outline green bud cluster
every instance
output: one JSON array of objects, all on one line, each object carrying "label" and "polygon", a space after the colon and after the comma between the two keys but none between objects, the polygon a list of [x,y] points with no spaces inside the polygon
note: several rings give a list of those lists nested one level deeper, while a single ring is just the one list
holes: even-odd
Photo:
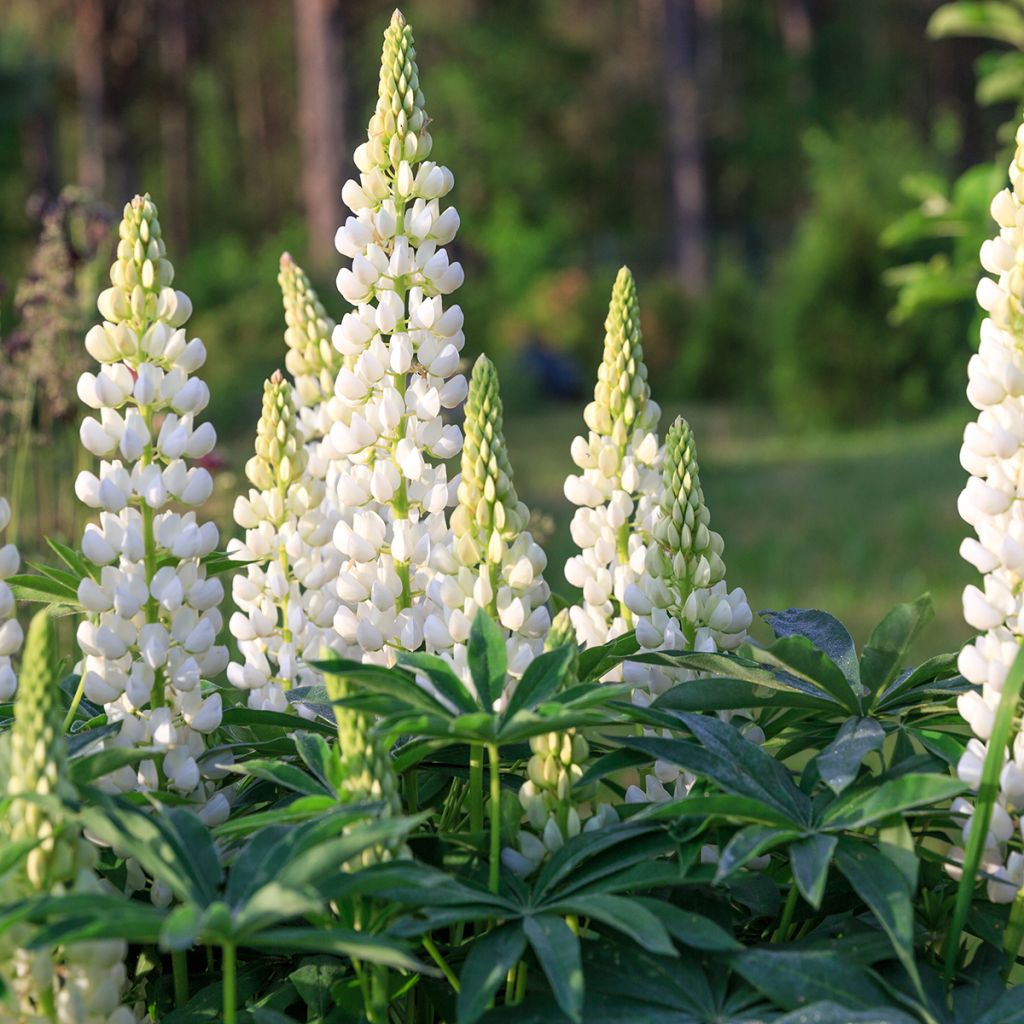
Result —
[{"label": "green bud cluster", "polygon": [[660,506],[661,515],[654,528],[654,541],[648,559],[648,570],[658,578],[676,582],[684,599],[696,587],[710,587],[725,578],[725,567],[722,557],[724,546],[721,536],[710,529],[710,514],[705,502],[701,486],[693,432],[687,422],[680,417],[672,425],[666,439],[663,472],[663,488]]},{"label": "green bud cluster", "polygon": [[245,472],[252,485],[261,490],[279,489],[283,494],[292,483],[302,479],[308,459],[301,434],[291,386],[278,370],[265,382],[261,417],[258,422],[254,456],[246,463]]},{"label": "green bud cluster", "polygon": [[170,289],[174,276],[173,266],[167,258],[156,206],[147,194],[135,197],[125,206],[120,226],[116,258],[110,270],[111,287],[99,295],[99,309],[106,320],[116,323],[126,322],[138,331],[157,319],[175,328],[186,321],[191,313],[191,306],[186,298]]},{"label": "green bud cluster", "polygon": [[401,12],[396,9],[384,34],[377,105],[369,126],[368,156],[374,165],[392,168],[396,173],[403,160],[413,164],[426,158],[432,147],[432,141],[427,129],[429,119],[424,108],[425,102],[420,86],[412,31]]},{"label": "green bud cluster", "polygon": [[503,408],[499,392],[498,375],[493,363],[482,354],[473,367],[465,408],[464,439],[457,507],[452,513],[451,524],[456,540],[456,554],[463,565],[477,565],[485,560],[495,566],[501,564],[506,546],[529,526],[529,509],[517,496],[503,433]]},{"label": "green bud cluster", "polygon": [[[619,271],[614,284],[605,325],[604,350],[594,394],[594,402],[588,405],[584,415],[588,427],[597,434],[610,438],[618,449],[620,461],[625,452],[635,429],[651,430],[656,427],[659,411],[657,406],[650,402],[650,390],[643,356],[639,304],[635,282],[629,269],[624,266]],[[601,465],[601,471],[611,476],[620,467]]]},{"label": "green bud cluster", "polygon": [[332,338],[335,322],[328,316],[307,275],[288,253],[282,253],[278,281],[282,291],[286,324],[285,339],[288,349],[285,366],[294,378],[297,404],[302,407],[314,406],[333,395],[336,378],[343,364],[343,358],[333,345]]},{"label": "green bud cluster", "polygon": [[[401,814],[401,801],[397,779],[388,749],[380,738],[372,732],[372,720],[362,712],[347,706],[335,704],[333,709],[336,720],[342,769],[341,795],[354,802],[383,802],[388,816]],[[351,688],[344,678],[334,675],[325,675],[324,682],[330,701],[339,701],[351,696]]]},{"label": "green bud cluster", "polygon": [[61,823],[53,808],[31,800],[18,798],[28,796],[46,799],[64,799],[74,794],[69,777],[59,685],[56,633],[51,615],[45,609],[34,616],[27,631],[10,743],[10,772],[6,793],[12,800],[5,828],[11,840],[40,839],[39,845],[29,853],[26,864],[26,875],[32,890],[45,890],[74,876],[76,843],[74,836],[61,838]]}]

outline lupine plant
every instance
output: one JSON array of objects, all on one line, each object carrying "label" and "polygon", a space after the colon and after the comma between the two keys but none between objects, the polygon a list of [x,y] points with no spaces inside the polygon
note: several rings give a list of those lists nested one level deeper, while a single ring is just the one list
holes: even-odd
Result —
[{"label": "lupine plant", "polygon": [[[199,418],[209,396],[198,375],[206,350],[183,331],[192,307],[173,282],[154,202],[143,195],[126,204],[111,281],[83,347],[102,366],[81,376],[82,445],[100,464],[77,479],[76,495],[96,515],[77,545],[50,539],[61,565],[20,564],[10,544],[0,554],[0,1022],[376,1024],[771,1021],[777,1024],[997,1024],[1024,1019],[1024,990],[1016,987],[1024,925],[1021,591],[1020,446],[1024,431],[1021,149],[993,209],[1000,235],[983,249],[983,340],[969,367],[968,396],[980,413],[965,433],[963,516],[977,533],[961,549],[986,580],[964,592],[965,618],[982,634],[959,652],[908,665],[932,609],[927,596],[895,607],[860,647],[836,618],[813,608],[760,613],[774,639],[757,641],[745,591],[726,585],[723,538],[712,530],[691,426],[677,418],[662,441],[644,362],[635,282],[625,267],[614,282],[598,379],[565,488],[578,552],[563,569],[579,598],[560,609],[505,446],[497,368],[483,356],[461,376],[462,314],[447,298],[463,278],[445,251],[459,218],[440,204],[455,182],[433,156],[411,29],[398,11],[385,32],[377,107],[343,198],[353,212],[338,233],[339,289],[352,308],[333,319],[292,257],[281,257],[286,371],[269,378],[228,550],[197,514],[213,484],[200,460],[217,440]],[[18,655],[30,603],[42,603]],[[76,624],[72,646],[58,640],[67,616]],[[231,650],[218,641],[227,616]]]}]

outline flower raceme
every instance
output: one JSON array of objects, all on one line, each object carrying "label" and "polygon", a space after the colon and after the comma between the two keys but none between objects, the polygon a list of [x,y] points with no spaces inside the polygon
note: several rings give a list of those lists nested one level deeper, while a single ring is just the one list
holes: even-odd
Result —
[{"label": "flower raceme", "polygon": [[[660,500],[652,522],[652,542],[647,549],[644,576],[627,587],[623,600],[635,617],[637,640],[643,650],[704,651],[733,650],[741,644],[753,619],[743,589],[727,590],[722,537],[710,528],[710,516],[700,482],[694,438],[689,425],[679,417],[672,426],[666,438]],[[635,685],[634,702],[644,706],[677,682],[694,676],[688,671],[628,662],[623,666],[624,680]],[[658,762],[646,781],[646,794],[634,787],[627,798],[661,800],[681,795],[691,780],[674,765]]]},{"label": "flower raceme", "polygon": [[238,610],[231,616],[230,627],[245,661],[228,665],[228,680],[249,692],[249,707],[282,712],[288,706],[285,694],[294,684],[307,685],[317,681],[317,674],[305,666],[306,659],[318,657],[323,646],[333,641],[332,623],[338,603],[332,586],[340,568],[340,556],[330,543],[334,520],[323,506],[325,484],[308,472],[309,460],[291,387],[278,371],[265,384],[262,414],[257,427],[256,452],[246,465],[246,474],[252,486],[247,496],[236,499],[234,514],[236,522],[246,530],[244,540],[232,540],[227,549],[232,556],[250,563],[233,581],[233,597]]},{"label": "flower raceme", "polygon": [[[17,686],[17,679],[11,658],[20,648],[23,638],[22,629],[15,615],[15,599],[7,578],[17,573],[20,563],[19,552],[13,543],[0,546],[0,701],[8,701],[13,697]],[[0,497],[0,535],[10,523],[12,511],[6,499]]]},{"label": "flower raceme", "polygon": [[416,650],[422,643],[433,547],[446,542],[445,510],[451,502],[445,465],[433,462],[457,455],[463,443],[459,427],[443,423],[442,410],[456,408],[466,397],[467,383],[458,370],[463,340],[461,310],[443,300],[463,282],[461,265],[450,262],[444,246],[453,239],[459,220],[453,207],[442,211],[439,202],[454,185],[451,172],[427,159],[432,147],[409,26],[397,10],[385,34],[377,106],[369,125],[368,138],[354,153],[361,179],[346,182],[342,197],[353,213],[337,233],[337,248],[353,262],[338,274],[339,292],[354,306],[333,331],[334,344],[346,361],[337,376],[331,426],[323,446],[325,457],[346,460],[345,471],[337,474],[337,506],[342,512],[333,540],[345,561],[337,586],[341,604],[334,625],[342,640],[377,661],[393,660],[394,650]]},{"label": "flower raceme", "polygon": [[[33,618],[26,638],[20,686],[10,738],[9,774],[2,788],[11,802],[8,814],[0,824],[0,833],[11,841],[37,840],[21,869],[5,878],[6,898],[22,898],[37,893],[88,893],[105,891],[95,873],[96,851],[62,815],[62,801],[74,796],[68,768],[59,685],[56,634],[49,611],[42,611]],[[24,949],[32,937],[32,926],[20,924],[0,938],[0,975],[14,1000],[18,1021],[54,1021],[58,1024],[136,1024],[146,1017],[142,1005],[131,1008],[122,1002],[127,982],[125,963],[127,944],[119,940],[95,940],[67,945],[62,948]]]},{"label": "flower raceme", "polygon": [[[966,426],[960,458],[970,476],[957,504],[961,515],[977,535],[963,540],[960,554],[984,576],[983,586],[967,585],[963,595],[964,618],[982,634],[961,650],[958,665],[965,678],[981,688],[958,697],[958,708],[974,735],[958,765],[959,777],[977,790],[1004,681],[1024,635],[1024,514],[1021,446],[1024,441],[1024,260],[1024,125],[1017,131],[1017,148],[1009,169],[1011,187],[996,194],[990,209],[1000,232],[981,247],[981,264],[991,275],[980,280],[976,297],[987,314],[981,325],[979,350],[969,361],[967,395],[979,416]],[[1004,758],[998,802],[994,807],[984,857],[989,897],[998,902],[1010,902],[1024,882],[1024,855],[1007,852],[1010,839],[1020,835],[1024,805],[1024,734],[1018,732]],[[972,807],[967,800],[957,802],[966,830],[969,826]]]},{"label": "flower raceme", "polygon": [[156,207],[148,196],[138,196],[125,206],[111,282],[97,302],[104,321],[90,330],[84,344],[101,369],[81,375],[78,396],[94,412],[82,422],[81,439],[86,449],[101,460],[98,472],[82,471],[76,482],[77,497],[100,515],[85,528],[81,550],[99,572],[82,580],[78,595],[88,614],[78,628],[85,696],[104,707],[109,721],[122,725],[113,745],[151,745],[163,754],[162,760],[143,760],[136,771],[126,765],[106,781],[120,790],[158,788],[162,771],[171,789],[193,795],[201,785],[198,758],[205,747],[203,738],[221,723],[221,698],[216,692],[204,697],[202,680],[224,671],[228,651],[215,642],[222,623],[218,607],[224,593],[220,580],[207,578],[201,559],[216,548],[219,534],[213,523],[199,523],[194,510],[210,496],[213,482],[207,469],[187,463],[211,452],[217,438],[211,424],[196,422],[209,399],[208,387],[195,375],[207,356],[200,339],[188,339],[183,327],[192,310],[187,296],[171,287],[174,273],[162,239]]},{"label": "flower raceme", "polygon": [[487,356],[480,356],[473,369],[465,411],[465,437],[458,488],[458,504],[451,517],[452,548],[435,547],[434,565],[441,571],[428,590],[434,607],[425,623],[427,646],[450,658],[463,678],[471,685],[466,646],[472,622],[479,610],[485,611],[505,629],[510,685],[541,650],[551,620],[546,605],[550,592],[543,576],[547,558],[529,530],[529,511],[517,494],[503,433],[503,412],[496,369]]},{"label": "flower raceme", "polygon": [[567,499],[577,507],[571,523],[571,535],[581,552],[567,561],[564,572],[568,581],[582,591],[583,602],[570,611],[578,640],[593,647],[633,629],[633,614],[623,601],[627,588],[643,576],[652,517],[661,483],[659,468],[660,455],[657,431],[660,409],[651,398],[643,358],[639,307],[634,279],[625,266],[616,277],[605,326],[604,350],[593,400],[585,409],[584,418],[589,431],[587,438],[577,437],[571,446],[572,459],[582,472],[568,477],[564,488]]}]

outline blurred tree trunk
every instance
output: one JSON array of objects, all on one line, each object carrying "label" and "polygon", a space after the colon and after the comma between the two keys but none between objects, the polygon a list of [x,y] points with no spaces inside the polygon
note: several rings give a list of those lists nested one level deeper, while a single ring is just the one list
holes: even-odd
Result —
[{"label": "blurred tree trunk", "polygon": [[106,182],[106,170],[104,148],[104,73],[103,58],[105,50],[104,26],[105,18],[105,0],[74,0],[74,16],[75,38],[74,69],[79,109],[78,182],[96,197],[103,196]]},{"label": "blurred tree trunk", "polygon": [[334,251],[333,238],[342,218],[341,191],[346,158],[344,48],[343,0],[294,0],[296,49],[298,66],[298,128],[302,161],[301,186],[309,239],[309,254],[313,263],[322,267],[329,265]]},{"label": "blurred tree trunk", "polygon": [[706,12],[700,0],[663,0],[663,22],[661,30],[663,52],[668,151],[673,219],[673,256],[676,273],[684,290],[698,296],[706,289],[708,277],[707,193],[703,125],[700,97],[699,48]]},{"label": "blurred tree trunk", "polygon": [[174,252],[183,254],[188,244],[190,217],[190,163],[187,91],[188,75],[188,30],[185,0],[162,0],[157,10],[159,22],[157,35],[158,53],[162,83],[160,133],[164,186],[163,200],[168,208],[164,218],[165,230]]}]

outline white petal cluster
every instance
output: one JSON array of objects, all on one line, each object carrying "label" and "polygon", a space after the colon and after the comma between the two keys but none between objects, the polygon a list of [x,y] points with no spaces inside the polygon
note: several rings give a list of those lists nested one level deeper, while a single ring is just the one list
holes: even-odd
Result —
[{"label": "white petal cluster", "polygon": [[467,665],[467,645],[471,623],[481,609],[496,620],[505,632],[508,663],[508,685],[498,704],[509,698],[511,688],[542,647],[551,622],[546,603],[551,594],[543,576],[547,558],[528,528],[530,512],[517,495],[503,435],[503,413],[496,369],[484,355],[474,365],[466,406],[465,438],[458,489],[458,504],[450,520],[455,544],[435,546],[433,563],[438,572],[428,591],[432,606],[425,623],[425,638],[429,648],[450,659],[467,684],[473,685]]},{"label": "white petal cluster", "polygon": [[[16,617],[16,608],[14,595],[6,579],[18,572],[20,561],[18,550],[12,542],[0,547],[0,701],[12,700],[17,687],[17,677],[12,664],[12,657],[20,649],[23,639],[22,629]],[[11,518],[11,509],[7,500],[0,497],[0,535],[6,530]]]},{"label": "white petal cluster", "polygon": [[[982,634],[961,650],[958,665],[965,678],[980,688],[960,696],[957,707],[975,735],[958,766],[959,777],[976,789],[1006,675],[1024,638],[1024,448],[1024,195],[1024,126],[1018,129],[1016,153],[1008,171],[1012,187],[997,194],[990,207],[1000,233],[981,247],[981,265],[997,278],[983,277],[976,292],[980,306],[988,313],[981,326],[979,350],[969,361],[967,397],[979,414],[965,429],[960,462],[970,475],[957,505],[961,516],[977,534],[963,541],[960,554],[985,576],[981,586],[967,585],[963,597],[964,618]],[[1024,861],[1018,853],[1006,854],[1010,839],[1020,842],[1024,804],[1024,743],[1018,732],[1010,751],[1004,753],[999,796],[984,853],[990,899],[999,902],[1011,901],[1024,879]]]},{"label": "white petal cluster", "polygon": [[193,374],[205,363],[206,350],[199,338],[189,340],[182,326],[192,312],[188,297],[172,288],[173,268],[167,258],[155,206],[148,197],[137,197],[125,207],[110,286],[97,302],[104,321],[89,331],[85,347],[101,365],[99,372],[81,375],[78,396],[93,412],[81,425],[83,447],[101,460],[98,472],[82,471],[74,485],[79,499],[100,514],[84,531],[81,550],[98,571],[81,582],[78,596],[88,613],[78,628],[85,696],[106,708],[108,720],[122,724],[114,745],[157,747],[164,757],[121,769],[106,781],[120,790],[157,788],[161,770],[169,787],[185,795],[200,786],[198,759],[205,748],[205,736],[221,724],[220,694],[204,694],[203,682],[224,670],[228,651],[215,643],[222,621],[219,606],[224,592],[220,580],[207,578],[201,559],[217,547],[218,531],[212,523],[200,523],[193,510],[208,498],[214,485],[207,469],[187,462],[208,455],[217,440],[212,425],[196,421],[210,399],[206,384]]},{"label": "white petal cluster", "polygon": [[245,529],[244,540],[232,540],[227,547],[231,556],[251,563],[233,579],[233,598],[238,610],[231,616],[230,627],[244,661],[227,666],[230,683],[248,691],[248,706],[259,709],[281,711],[287,708],[285,692],[293,686],[313,685],[320,677],[304,663],[319,656],[324,645],[333,639],[333,621],[338,605],[334,587],[342,559],[331,543],[334,520],[324,503],[325,483],[307,473],[308,458],[290,385],[277,372],[265,385],[262,415],[257,428],[256,453],[245,469],[252,486],[246,496],[235,500],[234,520]]},{"label": "white petal cluster", "polygon": [[583,603],[570,611],[578,640],[588,646],[600,645],[634,628],[633,615],[623,600],[627,589],[644,575],[652,516],[661,484],[657,428],[661,410],[651,398],[642,351],[639,310],[634,279],[624,266],[616,277],[605,327],[604,351],[593,400],[583,414],[589,431],[587,438],[576,436],[570,452],[581,473],[567,477],[564,490],[569,501],[578,507],[571,522],[571,534],[581,554],[569,558],[564,569],[567,580],[582,591]]},{"label": "white petal cluster", "polygon": [[[648,547],[644,576],[628,587],[623,599],[636,618],[636,636],[642,650],[697,651],[709,652],[733,650],[743,642],[753,617],[742,588],[726,589],[722,537],[710,529],[710,515],[703,497],[692,431],[682,418],[676,420],[666,437],[661,500],[652,522],[653,543]],[[680,681],[693,677],[689,671],[627,662],[623,668],[624,679],[634,685],[634,702],[642,707]],[[693,779],[674,765],[658,761],[646,779],[644,791],[632,786],[626,800],[663,800],[683,795]]]},{"label": "white petal cluster", "polygon": [[453,208],[442,210],[439,201],[453,188],[452,172],[426,159],[431,147],[409,26],[397,10],[385,35],[378,105],[369,127],[368,140],[354,153],[361,180],[346,182],[342,197],[353,213],[337,233],[337,248],[353,262],[338,274],[339,291],[354,307],[334,330],[334,345],[346,360],[336,379],[331,428],[322,447],[326,458],[344,460],[344,472],[337,473],[337,506],[342,513],[333,539],[345,562],[338,583],[339,608],[334,626],[342,640],[373,660],[388,661],[394,649],[414,650],[422,645],[433,549],[448,539],[444,513],[451,500],[444,460],[459,454],[463,440],[458,426],[444,424],[443,412],[458,407],[466,397],[466,380],[457,372],[464,340],[459,306],[445,307],[445,298],[462,283],[462,266],[450,261],[444,246],[454,238],[459,219]]},{"label": "white petal cluster", "polygon": [[331,463],[321,453],[321,441],[329,431],[333,421],[332,408],[336,378],[346,361],[334,346],[332,338],[336,324],[327,314],[307,275],[287,252],[280,257],[279,283],[282,291],[286,324],[285,339],[288,348],[285,365],[294,380],[294,396],[304,437],[309,449],[310,459],[307,471],[316,478],[324,478]]}]

